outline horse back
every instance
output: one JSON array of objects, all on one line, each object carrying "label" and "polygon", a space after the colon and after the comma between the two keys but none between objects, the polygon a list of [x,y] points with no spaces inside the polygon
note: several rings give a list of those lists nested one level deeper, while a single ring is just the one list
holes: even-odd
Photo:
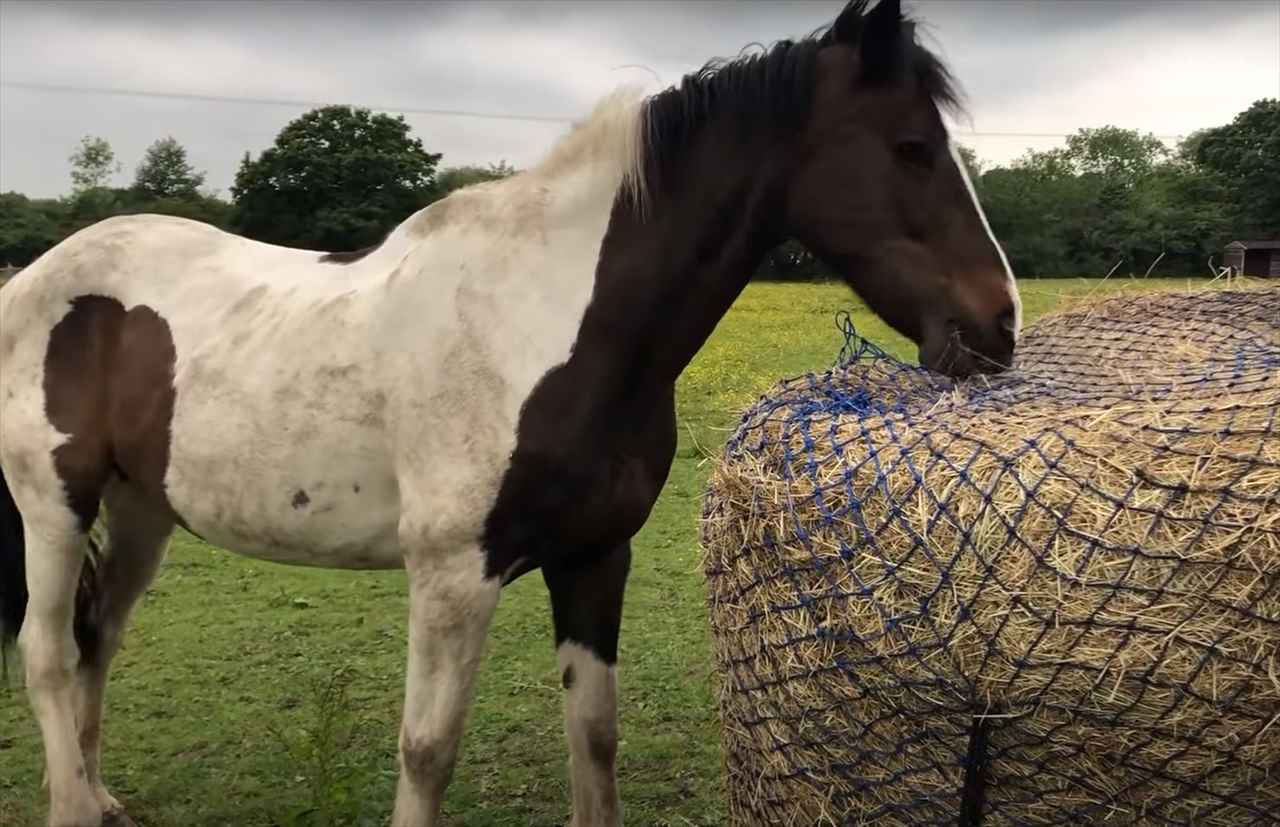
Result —
[{"label": "horse back", "polygon": [[315,253],[262,245],[189,220],[133,215],[101,222],[65,240],[17,277],[0,297],[3,427],[1,461],[34,468],[50,455],[76,515],[91,521],[102,484],[115,474],[143,490],[201,536],[238,551],[285,562],[378,567],[399,564],[394,544],[397,493],[385,430],[386,394],[367,343],[370,291],[352,270],[321,272]]}]

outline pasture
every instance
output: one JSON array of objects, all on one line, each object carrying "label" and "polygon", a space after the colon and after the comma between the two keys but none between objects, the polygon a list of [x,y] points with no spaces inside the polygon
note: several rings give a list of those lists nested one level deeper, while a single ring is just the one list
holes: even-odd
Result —
[{"label": "pasture", "polygon": [[[403,696],[406,590],[401,573],[350,573],[285,567],[234,556],[179,533],[161,573],[137,612],[110,686],[103,756],[106,782],[143,827],[382,825],[389,815],[396,775],[396,735]],[[914,351],[861,306],[844,286],[756,284],[749,287],[679,382],[680,446],[669,482],[636,546],[620,647],[620,788],[629,825],[717,825],[723,821],[720,752],[696,531],[707,459],[718,451],[741,408],[781,377],[826,368],[841,346],[833,314],[852,307],[858,332],[901,356]],[[562,826],[570,810],[558,680],[545,589],[537,573],[507,588],[495,622],[446,810],[451,824]],[[40,824],[46,807],[40,788],[42,750],[15,659],[0,695],[0,826]],[[1186,281],[1074,280],[1023,281],[1021,288],[1028,323],[1066,300],[1093,292],[1185,287]]]}]

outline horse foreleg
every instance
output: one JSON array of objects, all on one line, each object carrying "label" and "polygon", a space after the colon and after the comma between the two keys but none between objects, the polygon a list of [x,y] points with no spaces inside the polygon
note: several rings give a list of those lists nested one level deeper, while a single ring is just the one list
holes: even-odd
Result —
[{"label": "horse foreleg", "polygon": [[392,827],[433,827],[437,824],[445,790],[452,774],[471,697],[475,673],[483,654],[485,638],[498,600],[500,581],[484,577],[484,556],[477,546],[441,554],[409,548],[405,552],[410,592],[409,651],[404,714],[400,737],[400,772]]},{"label": "horse foreleg", "polygon": [[573,808],[572,827],[616,827],[623,822],[616,782],[617,718],[615,669],[623,596],[631,559],[630,545],[623,545],[604,557],[582,566],[544,568],[544,577],[551,595],[558,659],[565,691],[565,728],[571,756]]}]

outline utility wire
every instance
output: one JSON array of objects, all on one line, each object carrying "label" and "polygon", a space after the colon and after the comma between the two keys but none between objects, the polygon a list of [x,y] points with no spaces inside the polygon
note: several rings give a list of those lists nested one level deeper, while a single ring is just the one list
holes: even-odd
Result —
[{"label": "utility wire", "polygon": [[[308,108],[333,105],[333,101],[224,95],[128,88],[46,83],[8,80],[0,82],[0,86],[31,91],[80,94],[88,94],[240,104]],[[360,105],[364,108],[405,114],[454,117],[523,122],[570,124],[579,119],[561,115],[509,113],[461,109],[432,108],[392,105]],[[953,134],[975,137],[994,138],[1059,139],[1071,137],[1074,133],[953,130]],[[1183,140],[1185,135],[1164,134],[1154,136],[1164,140]]]},{"label": "utility wire", "polygon": [[[0,86],[35,91],[106,95],[258,105],[299,107],[308,108],[333,105],[335,101],[324,101],[283,98],[267,98],[108,87],[102,87],[17,81],[2,81]],[[408,114],[450,116],[512,121],[524,121],[550,123],[572,123],[575,119],[563,116],[488,112],[471,110],[426,108],[385,105],[361,105],[365,108]]]}]

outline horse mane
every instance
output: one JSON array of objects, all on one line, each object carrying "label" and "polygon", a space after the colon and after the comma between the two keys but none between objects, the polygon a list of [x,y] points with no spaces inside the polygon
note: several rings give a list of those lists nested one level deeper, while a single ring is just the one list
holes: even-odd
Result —
[{"label": "horse mane", "polygon": [[[734,59],[715,58],[682,78],[679,84],[644,99],[635,88],[625,88],[603,99],[591,114],[553,148],[538,170],[553,174],[583,160],[608,158],[617,163],[622,180],[622,190],[642,212],[652,193],[663,191],[680,156],[699,132],[712,120],[728,116],[744,124],[764,119],[778,128],[802,128],[811,110],[818,50],[837,41],[857,47],[870,0],[851,0],[836,21],[796,40],[785,39],[768,46],[747,47]],[[959,94],[950,73],[941,60],[917,41],[915,20],[903,18],[907,64],[917,83],[941,108],[959,108]]]},{"label": "horse mane", "polygon": [[629,191],[644,192],[644,183],[639,174],[644,151],[641,132],[643,95],[639,87],[626,85],[600,100],[589,115],[574,126],[570,133],[556,143],[546,157],[533,170],[534,174],[554,176],[585,162],[603,162],[613,164],[623,181],[623,188]]}]

